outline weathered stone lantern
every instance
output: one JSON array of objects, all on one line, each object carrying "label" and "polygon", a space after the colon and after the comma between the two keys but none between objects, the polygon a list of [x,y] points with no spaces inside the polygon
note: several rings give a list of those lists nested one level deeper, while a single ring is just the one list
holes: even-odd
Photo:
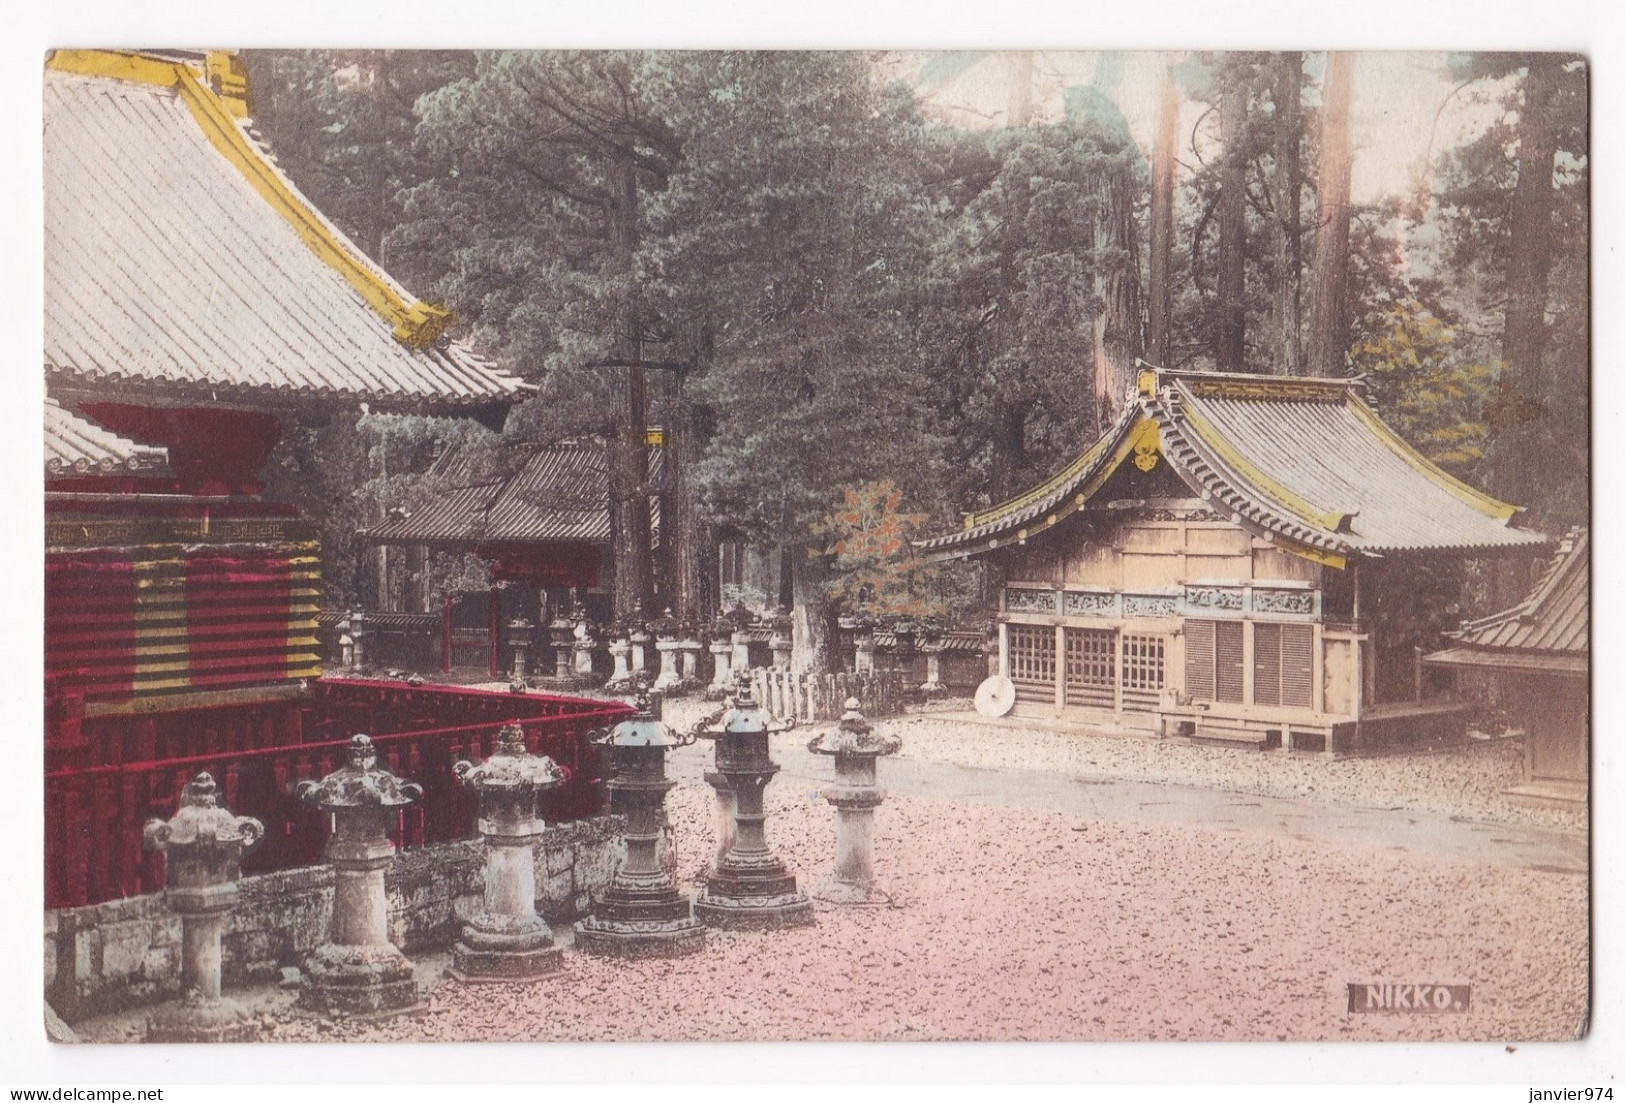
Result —
[{"label": "weathered stone lantern", "polygon": [[229,914],[237,898],[241,856],[261,839],[265,828],[257,819],[234,816],[216,802],[216,784],[209,773],[200,773],[184,787],[178,810],[169,821],[149,820],[143,829],[144,848],[166,853],[165,903],[182,919],[181,999],[153,1014],[147,1026],[147,1040],[155,1042],[239,1041],[247,1036],[242,1006],[221,996],[222,939]]},{"label": "weathered stone lantern", "polygon": [[698,628],[690,622],[685,622],[679,627],[678,658],[680,679],[679,690],[686,693],[701,688],[701,680],[699,675],[700,657],[704,650]]},{"label": "weathered stone lantern", "polygon": [[722,715],[719,726],[696,733],[716,740],[716,766],[733,796],[734,811],[733,838],[727,853],[714,865],[693,910],[707,924],[725,928],[758,928],[808,925],[814,922],[811,900],[797,888],[796,878],[769,848],[765,833],[764,788],[779,769],[769,755],[769,735],[795,726],[793,717],[781,724],[755,703],[747,676],[741,677],[733,707]]},{"label": "weathered stone lantern", "polygon": [[731,638],[731,625],[719,618],[708,630],[709,642],[707,648],[712,657],[712,678],[705,691],[706,699],[718,699],[726,696],[732,684],[731,659],[732,651]]},{"label": "weathered stone lantern", "polygon": [[379,764],[370,737],[360,733],[351,739],[348,763],[319,781],[301,780],[294,789],[298,799],[333,816],[334,830],[325,852],[334,869],[334,896],[328,938],[305,959],[305,980],[298,1006],[310,1011],[337,1011],[355,1015],[391,1015],[415,1010],[419,1004],[412,963],[388,940],[388,910],[384,874],[397,850],[385,833],[401,808],[421,798],[421,786],[401,780]]},{"label": "weathered stone lantern", "polygon": [[510,676],[511,681],[524,683],[530,671],[530,653],[533,643],[534,624],[528,620],[519,618],[508,622],[508,644],[513,654]]},{"label": "weathered stone lantern", "polygon": [[901,739],[876,732],[859,711],[859,699],[847,698],[844,713],[837,725],[807,743],[810,752],[834,757],[836,782],[821,793],[836,809],[836,848],[833,880],[819,891],[820,898],[839,903],[868,903],[876,894],[873,882],[873,810],[884,800],[885,792],[876,785],[876,758],[896,753],[901,748]]},{"label": "weathered stone lantern", "polygon": [[788,611],[781,605],[770,623],[771,629],[769,644],[772,655],[772,661],[774,668],[789,669],[793,655],[793,621]]},{"label": "weathered stone lantern", "polygon": [[946,693],[947,687],[942,678],[942,664],[947,645],[945,633],[934,625],[921,628],[919,650],[925,657],[927,669],[926,679],[919,687],[920,694],[924,696],[939,696]]},{"label": "weathered stone lantern", "polygon": [[654,692],[663,694],[668,693],[677,687],[681,680],[678,658],[680,647],[679,628],[671,610],[667,609],[664,615],[652,626],[655,636],[654,647],[659,659],[659,670],[652,686]]},{"label": "weathered stone lantern", "polygon": [[653,637],[649,625],[645,622],[642,604],[640,600],[635,602],[627,638],[631,646],[630,664],[631,668],[631,676],[635,679],[649,667],[651,658],[649,652]]},{"label": "weathered stone lantern", "polygon": [[588,681],[593,678],[593,657],[596,646],[591,624],[583,618],[576,625],[574,631],[575,673],[577,680]]},{"label": "weathered stone lantern", "polygon": [[367,627],[364,614],[357,609],[349,614],[349,632],[352,642],[351,662],[350,669],[356,672],[364,671],[368,666],[370,657],[369,653],[370,633]]},{"label": "weathered stone lantern", "polygon": [[667,792],[676,784],[666,777],[666,755],[671,748],[693,743],[694,734],[681,735],[656,718],[647,698],[639,694],[636,715],[593,740],[613,749],[613,775],[608,783],[611,813],[625,816],[626,859],[593,913],[576,925],[576,946],[590,953],[630,957],[675,957],[703,949],[705,928],[694,915],[688,897],[676,887],[671,873],[661,860],[660,844],[668,824],[664,804]]},{"label": "weathered stone lantern", "polygon": [[631,671],[629,663],[632,647],[623,628],[615,633],[607,647],[613,663],[613,668],[605,687],[609,691],[614,692],[631,684]]},{"label": "weathered stone lantern", "polygon": [[486,859],[483,909],[464,925],[460,941],[454,947],[450,975],[464,981],[531,981],[555,972],[561,967],[562,951],[554,945],[548,924],[536,914],[535,846],[545,827],[536,813],[537,794],[564,781],[564,772],[548,757],[527,751],[524,732],[516,721],[501,728],[494,753],[478,766],[461,760],[452,767],[460,782],[479,793],[479,829],[484,839]]},{"label": "weathered stone lantern", "polygon": [[548,638],[552,654],[554,678],[561,682],[570,681],[572,670],[574,637],[573,626],[569,618],[561,612],[548,626]]}]

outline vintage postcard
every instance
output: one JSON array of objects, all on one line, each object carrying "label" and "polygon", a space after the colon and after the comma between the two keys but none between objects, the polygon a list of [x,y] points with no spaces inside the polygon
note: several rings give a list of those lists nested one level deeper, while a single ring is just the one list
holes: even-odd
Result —
[{"label": "vintage postcard", "polygon": [[45,1020],[57,1042],[656,1041],[1568,1041],[1590,1026],[1590,67],[1580,55],[1546,52],[471,51],[59,48],[44,59],[45,519]]}]

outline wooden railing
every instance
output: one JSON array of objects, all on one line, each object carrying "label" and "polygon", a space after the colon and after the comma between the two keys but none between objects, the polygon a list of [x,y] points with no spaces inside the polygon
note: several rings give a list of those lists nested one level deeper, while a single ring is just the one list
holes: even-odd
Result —
[{"label": "wooden railing", "polygon": [[46,774],[46,907],[68,907],[156,891],[162,887],[162,859],[141,850],[142,826],[148,818],[169,818],[184,784],[200,771],[209,771],[220,785],[223,801],[232,812],[262,820],[266,838],[243,860],[245,872],[262,872],[318,863],[329,831],[328,819],[291,796],[294,781],[318,778],[345,764],[349,737],[360,731],[372,736],[382,764],[424,788],[423,799],[399,812],[392,836],[398,845],[410,847],[473,836],[478,801],[458,784],[451,768],[458,759],[482,759],[492,752],[498,727],[512,719],[526,731],[528,749],[550,756],[568,772],[568,781],[541,797],[537,810],[550,823],[595,815],[605,807],[602,754],[587,734],[630,715],[630,708],[615,702],[533,695],[518,696],[442,687],[408,687],[386,682],[323,680],[314,684],[298,743],[247,748],[208,738],[191,753],[56,769]]}]

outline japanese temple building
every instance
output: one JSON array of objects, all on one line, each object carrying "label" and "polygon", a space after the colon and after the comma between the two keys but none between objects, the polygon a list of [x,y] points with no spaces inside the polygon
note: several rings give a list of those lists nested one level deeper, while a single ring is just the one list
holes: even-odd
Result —
[{"label": "japanese temple building", "polygon": [[1477,492],[1424,459],[1376,416],[1357,381],[1144,369],[1121,416],[1105,435],[1049,480],[1012,499],[966,517],[963,529],[918,544],[931,559],[981,558],[1001,573],[999,670],[1015,687],[1014,715],[1102,728],[1342,753],[1395,744],[1436,741],[1462,729],[1469,706],[1426,695],[1421,654],[1438,646],[1440,609],[1449,609],[1466,560],[1537,553],[1546,538],[1513,523],[1519,509]]},{"label": "japanese temple building", "polygon": [[[411,564],[408,574],[423,578],[429,554],[468,552],[486,561],[493,584],[487,594],[445,595],[441,610],[428,609],[429,594],[402,586],[402,604],[440,615],[443,667],[475,660],[493,675],[505,667],[501,626],[516,617],[541,626],[561,611],[577,610],[598,624],[613,619],[607,580],[612,569],[609,447],[600,437],[551,444],[509,443],[478,453],[466,448],[450,448],[436,459],[411,495],[381,523],[357,534],[363,542],[400,549],[395,561]],[[652,429],[649,439],[648,482],[652,550],[658,553],[665,469],[662,432]],[[397,588],[385,585],[379,591],[394,594]]]},{"label": "japanese temple building", "polygon": [[1426,656],[1425,663],[1457,673],[1462,689],[1476,688],[1474,676],[1486,676],[1498,683],[1496,695],[1511,721],[1524,731],[1525,766],[1523,782],[1508,792],[1515,796],[1553,803],[1582,803],[1586,800],[1589,772],[1589,613],[1590,575],[1589,532],[1581,529],[1565,537],[1547,571],[1521,603],[1468,623],[1452,636],[1452,646]]},{"label": "japanese temple building", "polygon": [[[415,298],[354,247],[283,175],[250,129],[245,82],[233,55],[60,49],[48,56],[44,78],[46,907],[56,908],[142,893],[162,883],[157,862],[140,851],[141,823],[171,811],[183,783],[200,768],[214,772],[232,809],[264,820],[269,836],[250,861],[262,869],[315,860],[323,833],[285,792],[291,772],[339,762],[351,733],[372,733],[383,755],[418,762],[440,805],[401,821],[409,840],[463,837],[474,813],[456,798],[448,738],[489,742],[501,720],[518,718],[566,758],[585,731],[627,711],[565,698],[514,701],[460,691],[323,680],[315,644],[321,570],[317,531],[293,506],[263,498],[259,474],[290,416],[358,416],[362,410],[476,417],[495,426],[531,388],[445,335],[453,316]],[[597,810],[596,767],[578,760],[571,816]]]}]

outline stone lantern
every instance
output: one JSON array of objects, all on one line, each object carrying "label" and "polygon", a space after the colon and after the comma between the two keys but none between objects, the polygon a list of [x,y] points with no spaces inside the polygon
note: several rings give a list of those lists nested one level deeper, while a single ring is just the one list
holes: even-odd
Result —
[{"label": "stone lantern", "polygon": [[919,651],[925,656],[927,669],[926,679],[919,687],[919,691],[922,696],[939,696],[947,692],[947,687],[942,678],[942,660],[947,647],[945,632],[933,625],[921,628]]},{"label": "stone lantern", "polygon": [[241,856],[259,842],[265,831],[259,820],[236,816],[217,804],[215,780],[207,773],[200,773],[183,789],[178,810],[169,821],[149,820],[142,831],[144,848],[166,853],[165,903],[182,919],[181,999],[155,1013],[148,1022],[146,1040],[157,1042],[239,1041],[247,1036],[242,1006],[221,996],[222,938],[229,914],[237,898]]},{"label": "stone lantern", "polygon": [[679,629],[678,653],[679,671],[679,687],[684,693],[700,688],[701,682],[699,674],[700,664],[700,657],[704,650],[700,637],[701,633],[695,625],[690,622],[684,622]]},{"label": "stone lantern", "polygon": [[678,659],[678,652],[680,648],[679,628],[669,607],[653,627],[656,639],[654,647],[659,659],[659,670],[651,688],[655,693],[665,694],[675,689],[681,681]]},{"label": "stone lantern", "polygon": [[571,679],[574,637],[573,626],[568,617],[562,611],[548,624],[548,638],[552,653],[554,678],[561,682],[567,682]]},{"label": "stone lantern", "polygon": [[793,654],[793,623],[789,612],[781,605],[770,623],[771,631],[769,646],[772,653],[772,663],[775,668],[789,669]]},{"label": "stone lantern", "polygon": [[635,680],[649,665],[649,649],[652,639],[650,629],[644,618],[642,601],[635,601],[627,637],[631,647],[630,661],[631,675]]},{"label": "stone lantern", "polygon": [[886,794],[876,784],[876,758],[899,751],[902,742],[896,737],[877,733],[861,714],[857,698],[847,698],[844,713],[837,725],[807,743],[812,754],[834,756],[836,782],[821,793],[836,809],[836,848],[833,880],[819,891],[820,898],[839,903],[867,903],[877,894],[873,884],[873,813]]},{"label": "stone lantern", "polygon": [[608,691],[615,692],[631,684],[631,670],[628,662],[632,648],[624,629],[617,629],[608,646],[608,650],[613,664],[613,668],[605,687]]},{"label": "stone lantern", "polygon": [[741,677],[734,706],[722,715],[719,726],[697,733],[716,740],[716,765],[734,799],[734,831],[730,849],[709,873],[704,890],[694,904],[695,914],[707,924],[725,928],[756,928],[810,925],[815,921],[810,899],[797,888],[796,879],[768,846],[765,829],[764,788],[779,769],[769,756],[769,734],[790,729],[795,723],[793,717],[781,723],[756,704],[747,677]]},{"label": "stone lantern", "polygon": [[874,676],[876,669],[875,657],[876,651],[875,626],[872,619],[860,613],[855,619],[853,631],[854,657],[854,673],[861,676]]},{"label": "stone lantern", "polygon": [[403,781],[378,764],[371,738],[360,733],[351,739],[348,763],[319,781],[301,780],[294,789],[296,798],[333,816],[334,830],[325,852],[334,869],[334,897],[328,939],[308,956],[304,965],[306,978],[298,1006],[310,1011],[338,1011],[354,1015],[391,1015],[416,1010],[419,1004],[412,963],[388,940],[388,908],[384,874],[397,850],[385,833],[401,808],[421,798],[421,786]]},{"label": "stone lantern", "polygon": [[576,925],[576,947],[591,953],[630,957],[675,957],[703,949],[704,927],[694,916],[689,899],[675,885],[671,871],[661,861],[660,846],[667,824],[664,799],[675,783],[666,777],[666,757],[669,749],[694,742],[694,734],[681,735],[657,719],[646,697],[639,695],[636,715],[593,740],[612,749],[614,768],[609,784],[611,813],[626,817],[626,858],[594,912]]},{"label": "stone lantern", "polygon": [[530,671],[530,652],[533,645],[534,623],[520,617],[508,622],[508,644],[513,653],[510,681],[524,683]]},{"label": "stone lantern", "polygon": [[564,772],[548,757],[527,752],[524,730],[514,721],[501,728],[494,753],[479,765],[459,760],[452,769],[461,782],[479,794],[479,828],[485,843],[486,864],[483,909],[464,925],[460,941],[454,947],[450,975],[462,981],[529,981],[558,971],[563,953],[554,945],[548,924],[536,914],[535,846],[545,827],[536,813],[537,794],[564,781]]},{"label": "stone lantern", "polygon": [[593,675],[593,657],[596,646],[591,624],[584,618],[576,623],[574,630],[574,669],[577,680],[590,681]]},{"label": "stone lantern", "polygon": [[713,660],[713,677],[706,689],[706,698],[717,699],[726,696],[732,684],[732,678],[730,669],[732,652],[731,635],[732,626],[725,619],[719,618],[712,627],[708,648]]},{"label": "stone lantern", "polygon": [[367,668],[370,656],[368,650],[370,634],[366,626],[364,614],[357,610],[351,612],[349,618],[349,632],[352,641],[351,670],[357,672],[363,671]]}]

